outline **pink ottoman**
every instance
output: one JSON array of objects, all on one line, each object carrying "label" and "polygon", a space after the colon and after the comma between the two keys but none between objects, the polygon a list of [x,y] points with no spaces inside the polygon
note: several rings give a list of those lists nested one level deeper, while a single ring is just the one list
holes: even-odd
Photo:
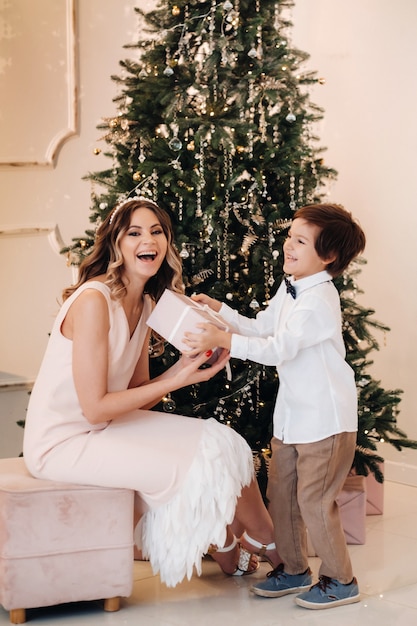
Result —
[{"label": "pink ottoman", "polygon": [[104,599],[104,610],[114,611],[119,609],[119,597],[131,595],[133,580],[133,513],[134,491],[128,490],[76,485],[36,479],[31,476],[26,468],[23,458],[0,459],[0,602],[9,613],[11,623],[18,624],[26,621],[25,609],[79,601]]}]

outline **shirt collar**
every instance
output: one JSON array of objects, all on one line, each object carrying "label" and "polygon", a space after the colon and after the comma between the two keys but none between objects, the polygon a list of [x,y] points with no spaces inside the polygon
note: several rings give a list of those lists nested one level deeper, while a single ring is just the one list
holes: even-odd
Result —
[{"label": "shirt collar", "polygon": [[325,270],[309,276],[295,281],[291,275],[290,280],[295,287],[297,296],[304,291],[319,284],[333,280],[332,277],[328,271]]}]

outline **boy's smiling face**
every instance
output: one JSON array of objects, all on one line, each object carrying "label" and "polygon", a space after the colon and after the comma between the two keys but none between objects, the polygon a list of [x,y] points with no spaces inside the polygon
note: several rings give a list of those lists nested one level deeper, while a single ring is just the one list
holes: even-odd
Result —
[{"label": "boy's smiling face", "polygon": [[301,218],[296,218],[293,221],[283,246],[284,258],[284,264],[283,268],[285,273],[293,276],[294,280],[298,280],[312,275],[325,270],[327,266],[333,259],[324,260],[319,257],[315,248],[315,242],[320,232],[320,228],[314,224],[312,224]]}]

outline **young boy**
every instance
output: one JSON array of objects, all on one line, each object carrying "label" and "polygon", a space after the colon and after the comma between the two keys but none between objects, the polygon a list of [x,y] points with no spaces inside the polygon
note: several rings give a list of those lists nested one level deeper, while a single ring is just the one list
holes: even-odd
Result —
[{"label": "young boy", "polygon": [[[357,394],[353,372],[345,359],[339,294],[331,279],[343,273],[353,259],[365,249],[365,234],[343,207],[332,204],[314,204],[303,207],[296,211],[284,245],[284,272],[290,276],[283,281],[268,307],[253,319],[242,316],[227,306],[205,295],[194,296],[196,300],[209,306],[237,329],[238,334],[225,332],[208,323],[198,325],[206,332],[186,333],[186,341],[193,355],[217,346],[227,348],[233,357],[276,366],[280,382],[274,414],[272,447],[267,494],[270,512],[274,522],[277,548],[284,562],[267,574],[266,580],[255,584],[251,589],[256,595],[272,598],[302,591],[295,599],[298,605],[315,610],[358,602],[360,597],[357,581],[354,577],[336,501],[354,459],[357,425]],[[308,564],[306,527],[321,563],[318,582],[314,586]]]}]

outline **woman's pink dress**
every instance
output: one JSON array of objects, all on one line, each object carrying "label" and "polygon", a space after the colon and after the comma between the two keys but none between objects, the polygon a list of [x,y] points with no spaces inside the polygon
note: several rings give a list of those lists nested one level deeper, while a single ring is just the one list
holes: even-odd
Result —
[{"label": "woman's pink dress", "polygon": [[123,306],[111,299],[109,287],[98,281],[90,281],[84,284],[65,301],[57,316],[40,370],[29,401],[24,434],[24,457],[28,468],[35,477],[84,484],[132,489],[137,493],[139,506],[145,512],[135,531],[135,540],[149,559],[154,570],[168,586],[174,586],[186,576],[190,579],[194,565],[201,574],[201,559],[211,544],[223,545],[225,541],[225,528],[233,519],[237,499],[243,486],[248,485],[253,477],[252,453],[246,442],[232,429],[217,422],[214,418],[200,419],[149,410],[135,410],[113,421],[92,425],[83,416],[72,377],[72,342],[61,334],[61,325],[72,303],[86,289],[96,289],[105,296],[110,314],[108,390],[115,391],[127,388],[143,346],[147,332],[146,322],[152,307],[150,298],[145,296],[144,311],[131,338]]}]

